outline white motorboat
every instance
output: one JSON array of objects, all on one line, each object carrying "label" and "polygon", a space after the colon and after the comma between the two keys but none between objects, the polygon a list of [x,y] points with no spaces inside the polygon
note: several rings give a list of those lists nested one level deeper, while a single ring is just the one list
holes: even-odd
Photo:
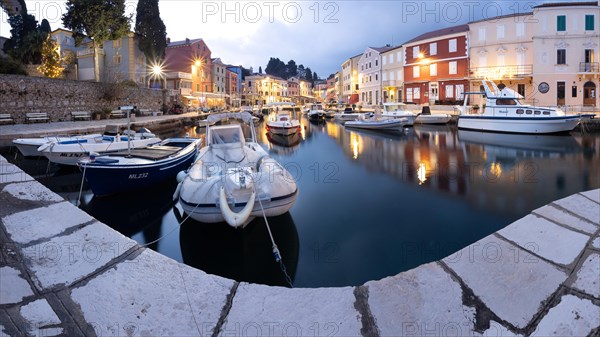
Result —
[{"label": "white motorboat", "polygon": [[297,119],[292,119],[291,114],[284,112],[276,114],[275,120],[271,120],[267,123],[266,127],[268,131],[274,134],[283,135],[288,136],[296,133],[301,129],[300,123]]},{"label": "white motorboat", "polygon": [[100,137],[103,135],[99,134],[89,134],[87,135],[61,136],[51,136],[32,138],[21,138],[13,140],[12,142],[23,156],[28,157],[43,156],[43,154],[38,151],[38,148],[43,145],[51,142],[55,142],[76,141],[93,138]]},{"label": "white motorboat", "polygon": [[179,202],[184,212],[195,220],[206,223],[226,222],[233,227],[243,227],[255,217],[262,216],[272,217],[284,214],[293,206],[297,198],[298,190],[294,179],[285,168],[269,156],[265,150],[256,142],[256,134],[249,113],[242,112],[238,113],[226,113],[209,116],[208,120],[221,121],[232,119],[240,119],[249,126],[252,140],[246,141],[240,124],[231,124],[210,126],[207,130],[206,145],[200,150],[197,160],[187,172],[178,174],[179,184],[174,196]]},{"label": "white motorboat", "polygon": [[335,113],[334,116],[335,119],[341,121],[353,121],[359,119],[365,113],[356,113],[352,108],[348,107],[343,110],[343,112]]},{"label": "white motorboat", "polygon": [[[561,109],[524,105],[518,100],[524,98],[513,90],[508,88],[501,83],[497,86],[494,82],[482,80],[485,92],[475,92],[465,93],[464,105],[460,109],[460,114],[458,118],[458,128],[476,130],[498,132],[540,134],[565,132],[573,130],[580,122],[582,116],[575,114],[567,115]],[[469,109],[467,95],[482,95],[485,99],[485,106],[481,109]]]},{"label": "white motorboat", "polygon": [[[383,104],[383,111],[380,116],[385,119],[394,119],[405,118],[407,121],[405,125],[408,126],[412,126],[417,118],[420,112],[415,108],[411,109],[412,106],[403,103],[395,102],[388,102]],[[416,105],[413,107],[417,107]]]},{"label": "white motorboat", "polygon": [[[75,166],[79,160],[87,156],[93,152],[99,154],[122,150],[146,147],[160,142],[161,140],[143,127],[139,132],[131,132],[121,135],[117,133],[105,132],[105,134],[92,138],[49,142],[39,147],[38,151],[50,161],[58,164]],[[115,130],[119,127],[114,126]]]},{"label": "white motorboat", "polygon": [[320,119],[324,119],[325,117],[325,112],[321,104],[311,104],[309,109],[307,113],[308,118],[311,119],[315,120]]},{"label": "white motorboat", "polygon": [[358,120],[345,122],[344,126],[353,128],[357,128],[373,130],[390,131],[401,131],[406,124],[408,120],[404,118],[385,119],[373,118],[363,119],[365,118],[359,118]]},{"label": "white motorboat", "polygon": [[451,120],[452,116],[449,114],[431,114],[429,107],[424,107],[422,111],[415,120],[414,124],[430,124],[439,125],[446,124]]}]

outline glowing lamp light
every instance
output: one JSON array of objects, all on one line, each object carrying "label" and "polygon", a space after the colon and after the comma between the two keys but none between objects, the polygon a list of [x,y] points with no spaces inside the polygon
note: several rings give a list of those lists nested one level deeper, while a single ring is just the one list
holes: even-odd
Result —
[{"label": "glowing lamp light", "polygon": [[202,63],[201,60],[196,60],[194,64],[196,67],[200,67]]},{"label": "glowing lamp light", "polygon": [[423,52],[419,52],[418,57],[419,59],[423,59],[425,56]]}]

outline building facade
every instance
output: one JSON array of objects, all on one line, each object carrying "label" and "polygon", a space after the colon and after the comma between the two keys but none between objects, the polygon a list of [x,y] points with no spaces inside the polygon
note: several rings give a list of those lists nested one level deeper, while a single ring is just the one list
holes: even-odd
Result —
[{"label": "building facade", "polygon": [[352,57],[345,61],[342,65],[342,101],[347,104],[356,104],[359,100],[359,95],[358,72],[358,62],[361,58],[363,54],[359,54]]},{"label": "building facade", "polygon": [[404,43],[404,73],[405,101],[420,104],[456,104],[463,100],[463,93],[469,86],[469,46],[468,41],[469,25],[460,25],[426,33]]},{"label": "building facade", "polygon": [[[125,81],[132,81],[140,85],[145,85],[148,72],[144,53],[139,48],[139,44],[135,34],[131,32],[125,36],[119,39],[104,42],[100,48],[97,48],[97,65],[101,82],[115,83]],[[84,44],[82,49],[77,50],[77,71],[79,80],[95,80],[94,50],[90,41]]]},{"label": "building facade", "polygon": [[218,95],[213,95],[211,51],[201,38],[195,39],[186,39],[185,40],[172,42],[168,39],[168,43],[165,52],[165,61],[164,68],[167,75],[167,87],[172,93],[181,95],[178,97],[183,99],[183,103],[189,106],[197,106],[210,107],[218,105]]},{"label": "building facade", "polygon": [[240,78],[237,71],[234,70],[227,66],[226,71],[226,84],[225,88],[226,98],[226,105],[234,107],[239,107],[241,104],[241,98],[240,91],[238,90]]},{"label": "building facade", "polygon": [[368,47],[364,52],[358,62],[358,69],[359,101],[360,105],[365,106],[379,105],[382,101],[381,99],[382,95],[381,64],[381,53],[385,52],[393,48],[389,45],[384,47]]},{"label": "building facade", "polygon": [[537,6],[533,10],[533,17],[536,22],[533,33],[534,67],[533,81],[535,86],[535,95],[536,103],[543,106],[559,106],[568,111],[595,111],[600,105],[598,97],[599,75],[598,57],[600,37],[599,31],[600,7],[598,2],[582,2],[578,3],[550,3]]},{"label": "building facade", "polygon": [[398,46],[381,53],[382,73],[382,87],[383,97],[382,102],[399,102],[403,101],[404,68],[404,50],[403,46]]},{"label": "building facade", "polygon": [[244,90],[242,100],[242,104],[247,105],[262,105],[274,102],[291,102],[292,98],[288,94],[288,81],[275,76],[262,74],[254,74],[250,76],[246,76],[244,80]]}]

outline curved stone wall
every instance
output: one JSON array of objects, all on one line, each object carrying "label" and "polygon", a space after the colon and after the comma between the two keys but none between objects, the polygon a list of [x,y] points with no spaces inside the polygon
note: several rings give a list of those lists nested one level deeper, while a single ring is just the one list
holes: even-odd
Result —
[{"label": "curved stone wall", "polygon": [[141,246],[94,219],[46,188],[15,166],[0,158],[0,239],[2,246],[0,269],[0,331],[8,335],[129,336],[430,336],[597,335],[600,330],[600,189],[579,193],[538,209],[503,229],[443,259],[394,276],[355,287],[306,289],[292,289],[244,283],[210,275],[177,262]]}]

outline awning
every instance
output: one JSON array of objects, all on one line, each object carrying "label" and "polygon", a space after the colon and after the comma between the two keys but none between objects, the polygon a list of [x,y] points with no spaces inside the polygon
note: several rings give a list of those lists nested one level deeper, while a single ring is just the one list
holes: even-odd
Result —
[{"label": "awning", "polygon": [[198,97],[191,96],[185,95],[183,97],[189,100],[198,100]]}]

